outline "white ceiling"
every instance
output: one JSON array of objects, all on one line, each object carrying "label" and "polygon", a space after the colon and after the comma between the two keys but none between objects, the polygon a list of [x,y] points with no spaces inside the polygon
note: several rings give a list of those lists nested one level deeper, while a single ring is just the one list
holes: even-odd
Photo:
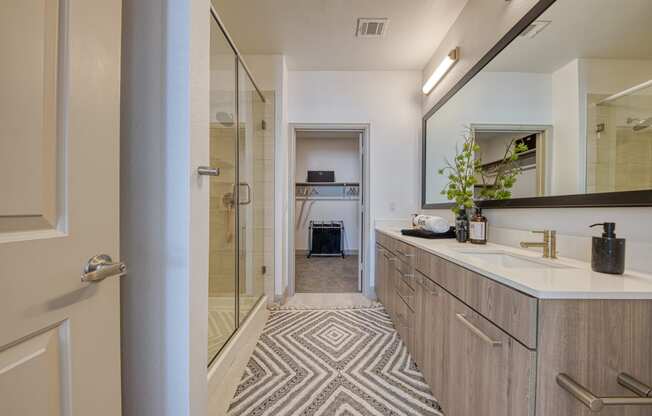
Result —
[{"label": "white ceiling", "polygon": [[486,71],[528,72],[551,73],[576,58],[641,59],[652,59],[652,0],[558,0],[538,19],[552,21],[545,29],[532,39],[518,37],[486,67]]},{"label": "white ceiling", "polygon": [[[422,70],[468,0],[213,0],[214,6],[242,54],[285,54],[289,68],[295,70]],[[385,36],[381,38],[358,38],[354,35],[358,17],[390,18]]]}]

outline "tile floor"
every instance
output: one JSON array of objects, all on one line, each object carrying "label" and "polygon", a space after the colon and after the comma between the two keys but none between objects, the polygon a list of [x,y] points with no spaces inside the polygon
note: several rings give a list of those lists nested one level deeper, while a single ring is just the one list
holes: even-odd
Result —
[{"label": "tile floor", "polygon": [[282,306],[288,308],[332,308],[355,307],[366,307],[376,305],[376,302],[366,297],[360,293],[296,293],[293,297],[289,298],[287,302]]},{"label": "tile floor", "polygon": [[[228,416],[321,416],[442,416],[441,410],[430,389],[397,333],[389,317],[381,306],[377,304],[369,307],[342,309],[310,309],[300,310],[284,308],[273,310],[248,364],[229,409]],[[331,294],[320,294],[325,298],[336,298]]]}]

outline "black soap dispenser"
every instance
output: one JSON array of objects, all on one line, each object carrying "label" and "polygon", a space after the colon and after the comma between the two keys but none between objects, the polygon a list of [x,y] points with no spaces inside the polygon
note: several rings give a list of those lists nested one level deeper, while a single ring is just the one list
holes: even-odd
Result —
[{"label": "black soap dispenser", "polygon": [[601,237],[593,237],[592,242],[592,255],[591,262],[592,270],[597,272],[613,274],[623,274],[625,267],[625,238],[616,238],[615,229],[615,223],[607,222],[605,223],[599,223],[591,225],[590,227],[603,226],[603,232]]}]

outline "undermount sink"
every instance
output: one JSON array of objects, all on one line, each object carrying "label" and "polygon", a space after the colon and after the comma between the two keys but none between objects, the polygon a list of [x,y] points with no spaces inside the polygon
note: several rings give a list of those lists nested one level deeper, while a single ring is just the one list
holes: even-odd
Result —
[{"label": "undermount sink", "polygon": [[540,269],[553,268],[557,269],[564,268],[571,268],[573,267],[552,261],[553,260],[535,259],[503,251],[471,250],[456,250],[458,253],[471,256],[483,261],[506,268],[523,269]]}]

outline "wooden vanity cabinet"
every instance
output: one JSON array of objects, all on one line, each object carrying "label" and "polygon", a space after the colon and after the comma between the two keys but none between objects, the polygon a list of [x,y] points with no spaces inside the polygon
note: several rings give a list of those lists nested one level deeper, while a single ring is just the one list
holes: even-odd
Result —
[{"label": "wooden vanity cabinet", "polygon": [[[538,299],[423,250],[416,248],[382,233],[378,233],[376,276],[378,297],[385,306],[409,351],[447,416],[589,416],[595,414],[556,383],[557,374],[565,373],[598,396],[634,396],[633,392],[619,386],[617,379],[619,372],[625,372],[647,384],[652,384],[652,300],[610,300]],[[652,416],[652,406],[615,406],[603,408],[599,414],[605,416]]]}]

